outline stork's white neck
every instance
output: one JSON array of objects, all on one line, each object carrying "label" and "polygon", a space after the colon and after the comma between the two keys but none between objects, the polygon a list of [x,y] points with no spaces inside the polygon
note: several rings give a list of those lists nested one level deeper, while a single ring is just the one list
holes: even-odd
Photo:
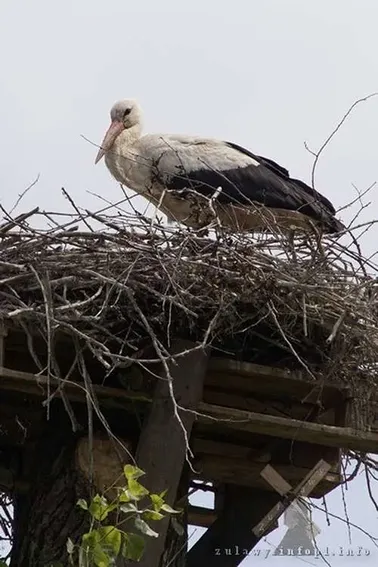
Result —
[{"label": "stork's white neck", "polygon": [[131,127],[122,131],[116,139],[112,147],[105,155],[105,161],[108,168],[116,180],[131,187],[132,172],[136,163],[136,155],[138,155],[138,144],[142,131],[141,124],[139,123]]},{"label": "stork's white neck", "polygon": [[129,146],[133,144],[141,137],[142,131],[142,127],[140,123],[138,123],[131,127],[123,130],[120,135],[116,139],[114,145],[117,145],[121,149]]}]

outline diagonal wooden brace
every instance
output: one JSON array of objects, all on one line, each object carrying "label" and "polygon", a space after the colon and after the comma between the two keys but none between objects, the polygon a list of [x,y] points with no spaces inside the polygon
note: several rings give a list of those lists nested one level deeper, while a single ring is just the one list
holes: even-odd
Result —
[{"label": "diagonal wooden brace", "polygon": [[276,471],[268,464],[260,474],[284,499],[277,503],[270,511],[252,530],[256,537],[261,537],[265,533],[272,523],[276,521],[289,506],[293,502],[298,498],[308,496],[317,484],[321,481],[331,468],[330,464],[323,460],[320,460],[298,485],[293,490],[291,485]]}]

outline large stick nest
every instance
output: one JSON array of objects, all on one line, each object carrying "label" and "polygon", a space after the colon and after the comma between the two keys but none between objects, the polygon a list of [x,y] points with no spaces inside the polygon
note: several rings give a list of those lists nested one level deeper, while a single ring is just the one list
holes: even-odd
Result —
[{"label": "large stick nest", "polygon": [[136,215],[77,214],[70,217],[43,215],[44,229],[36,229],[41,213],[34,211],[0,227],[1,245],[0,278],[0,315],[14,326],[35,334],[37,329],[51,346],[57,332],[69,335],[81,346],[85,345],[107,370],[132,363],[146,363],[146,346],[153,346],[153,359],[167,357],[172,338],[188,338],[213,347],[213,353],[254,362],[302,370],[308,378],[348,385],[365,397],[371,395],[377,384],[375,365],[377,357],[378,327],[375,280],[366,272],[370,264],[361,257],[357,246],[341,244],[342,240],[313,234],[299,237],[268,233],[264,235],[228,234],[220,231],[204,236],[188,229],[168,227]]}]

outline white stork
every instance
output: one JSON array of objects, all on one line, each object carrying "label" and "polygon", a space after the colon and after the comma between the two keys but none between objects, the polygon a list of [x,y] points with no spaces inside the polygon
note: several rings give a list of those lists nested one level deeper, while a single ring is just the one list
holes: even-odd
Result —
[{"label": "white stork", "polygon": [[288,171],[271,160],[254,154],[236,144],[212,139],[175,135],[142,135],[140,106],[134,100],[123,100],[115,103],[110,112],[111,124],[105,135],[95,161],[99,162],[104,155],[106,164],[112,175],[119,181],[152,202],[167,215],[168,219],[181,222],[189,226],[198,227],[207,225],[216,219],[218,223],[238,230],[259,229],[274,225],[285,228],[299,227],[305,229],[318,225],[326,232],[333,233],[341,231],[345,228],[335,217],[335,210],[329,200],[301,181],[290,178]]}]

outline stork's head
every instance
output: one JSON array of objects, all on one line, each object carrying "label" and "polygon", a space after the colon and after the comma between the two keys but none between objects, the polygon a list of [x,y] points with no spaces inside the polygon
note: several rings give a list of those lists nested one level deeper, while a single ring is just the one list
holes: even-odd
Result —
[{"label": "stork's head", "polygon": [[112,147],[116,139],[121,133],[123,131],[139,124],[141,114],[139,105],[136,101],[129,99],[125,99],[115,103],[111,109],[110,113],[111,123],[107,131],[101,144],[100,149],[95,159],[95,163],[98,163],[102,158]]}]

